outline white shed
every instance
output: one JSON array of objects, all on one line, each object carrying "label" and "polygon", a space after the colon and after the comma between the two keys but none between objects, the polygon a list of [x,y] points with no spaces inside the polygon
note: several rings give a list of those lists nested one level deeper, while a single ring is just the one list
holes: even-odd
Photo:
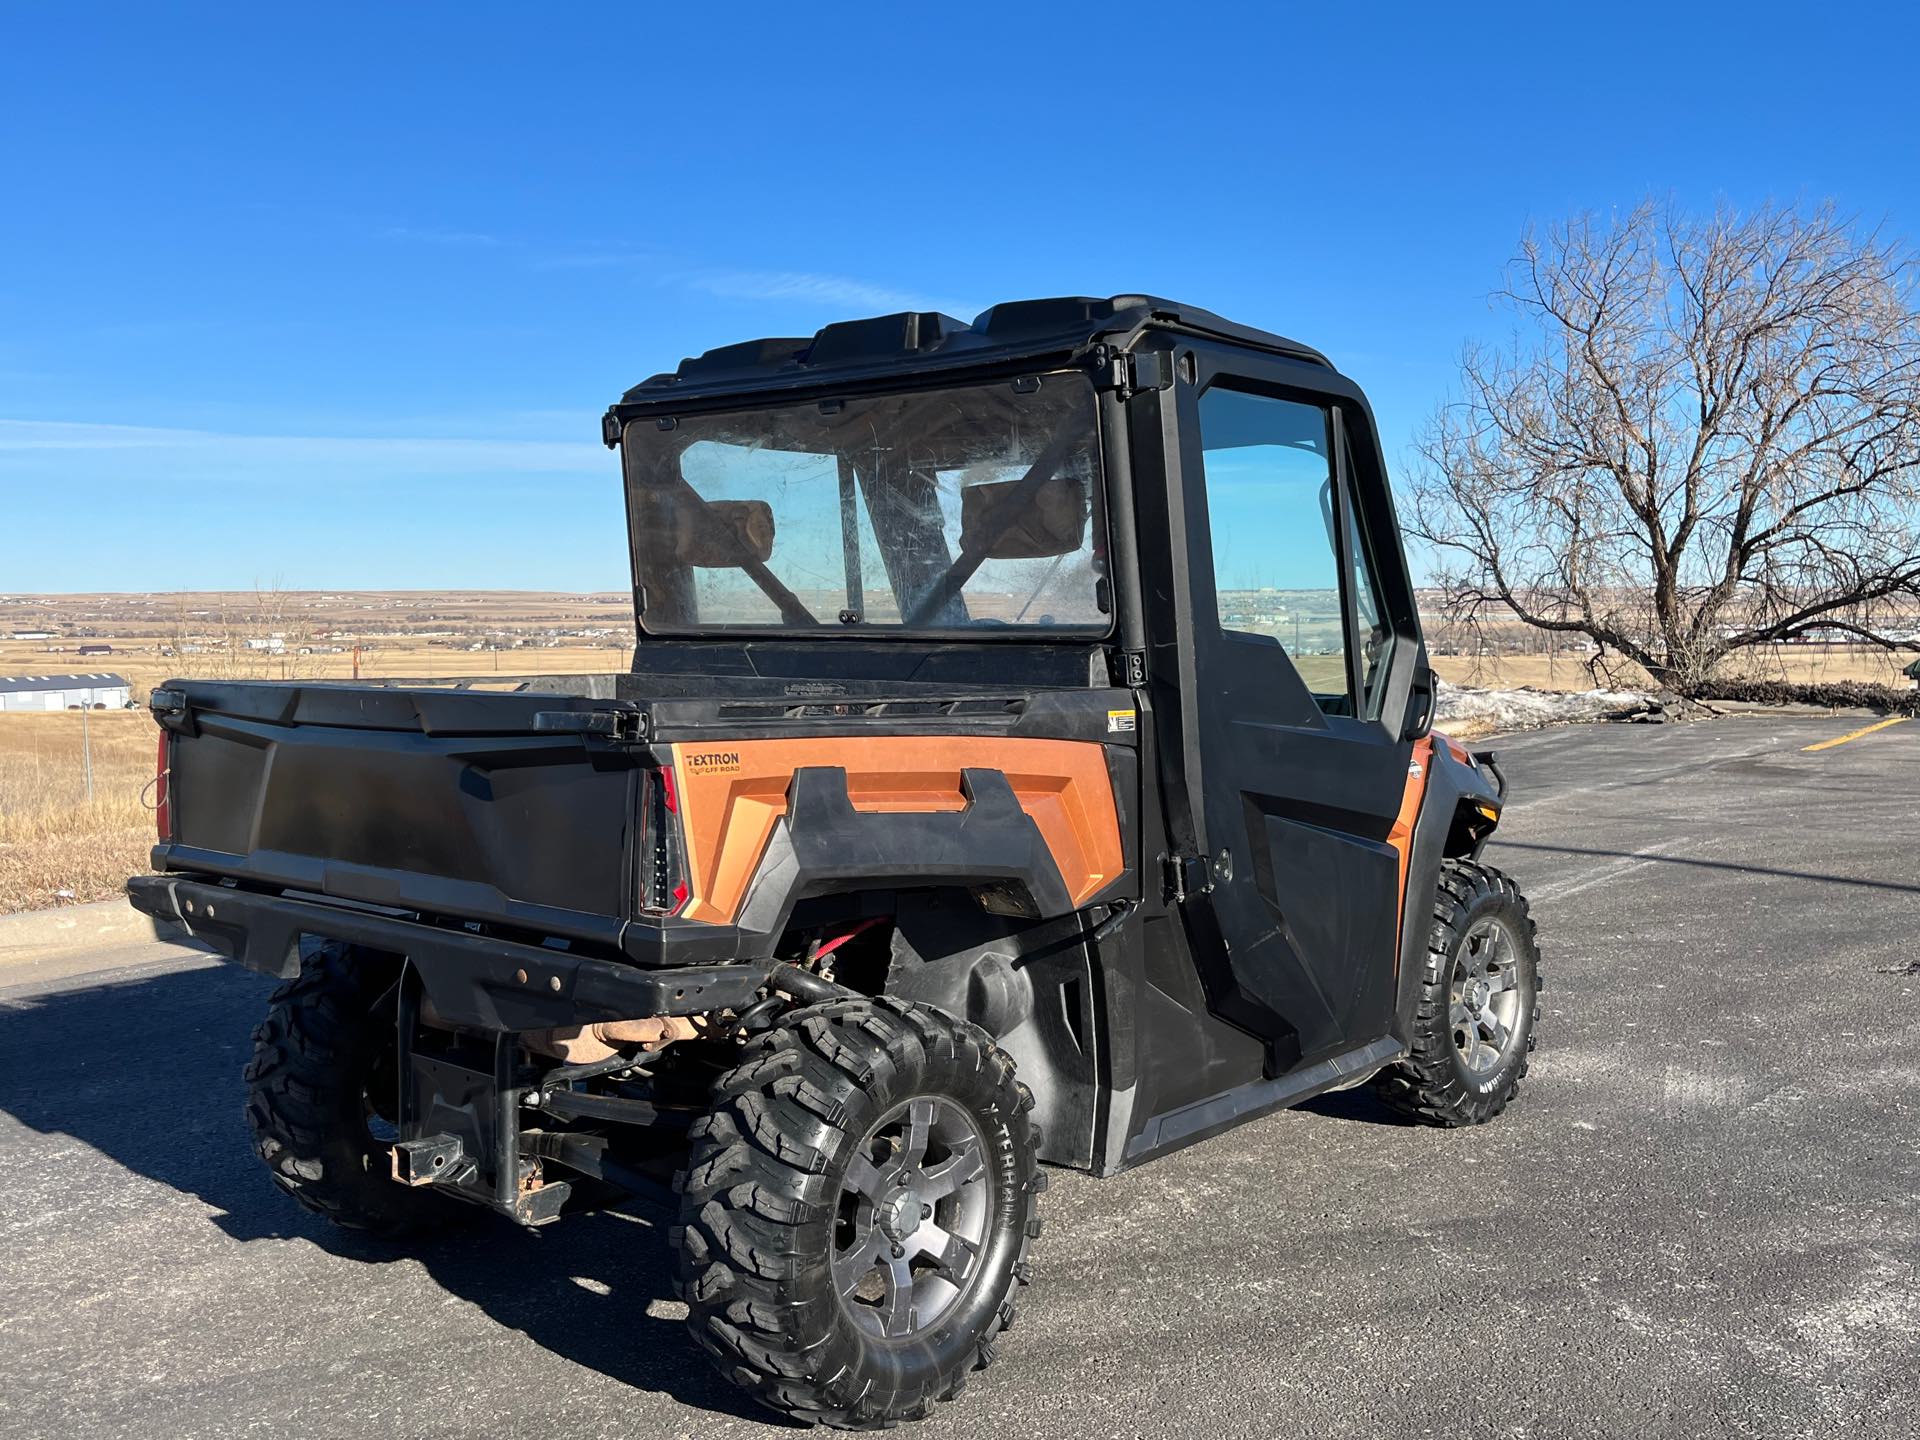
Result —
[{"label": "white shed", "polygon": [[124,708],[131,700],[131,686],[124,677],[112,673],[0,676],[0,712],[41,711],[62,711],[73,708],[114,709]]}]

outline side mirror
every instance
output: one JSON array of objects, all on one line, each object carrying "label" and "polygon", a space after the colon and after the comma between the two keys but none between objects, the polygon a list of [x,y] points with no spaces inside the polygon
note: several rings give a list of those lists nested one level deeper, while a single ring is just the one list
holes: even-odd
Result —
[{"label": "side mirror", "polygon": [[684,490],[659,491],[642,487],[636,491],[637,522],[641,543],[666,564],[705,568],[736,568],[748,563],[765,563],[770,557],[775,537],[775,523],[770,505],[764,501],[704,501]]},{"label": "side mirror", "polygon": [[1033,488],[1029,497],[1014,510],[1008,511],[1024,481],[1020,480],[977,484],[961,490],[961,552],[996,560],[1050,558],[1077,552],[1086,540],[1087,508],[1083,484],[1068,477],[1056,476]]}]

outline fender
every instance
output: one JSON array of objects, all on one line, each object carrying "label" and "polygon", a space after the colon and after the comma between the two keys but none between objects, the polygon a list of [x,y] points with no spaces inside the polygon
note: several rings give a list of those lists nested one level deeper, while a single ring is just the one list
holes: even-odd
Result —
[{"label": "fender", "polygon": [[807,767],[793,773],[786,814],[776,822],[737,922],[745,930],[777,936],[799,900],[831,893],[956,885],[995,891],[1034,917],[1070,914],[1075,902],[1051,850],[1032,817],[1022,809],[1006,776],[997,770],[967,768],[960,773],[961,809],[870,813],[856,810],[849,795],[846,771],[836,767]]},{"label": "fender", "polygon": [[1448,737],[1436,733],[1427,765],[1426,787],[1408,846],[1396,981],[1396,1005],[1391,1035],[1403,1045],[1410,1044],[1414,1011],[1417,1006],[1431,924],[1431,905],[1444,859],[1478,854],[1497,823],[1504,802],[1497,774]]},{"label": "fender", "polygon": [[927,1004],[984,1028],[1009,1055],[1033,1097],[1039,1155],[1049,1163],[1091,1170],[1100,1099],[1099,1086],[1106,1032],[1096,1017],[1097,986],[1087,928],[1078,915],[1038,923],[982,912],[963,896],[924,893],[900,896],[885,993]]},{"label": "fender", "polygon": [[1115,896],[1132,885],[1106,749],[1100,742],[999,736],[884,736],[675,744],[670,754],[691,892],[682,918],[776,938],[800,898],[879,887],[891,890],[949,885],[992,890],[1017,912],[1036,919],[1060,915]]}]

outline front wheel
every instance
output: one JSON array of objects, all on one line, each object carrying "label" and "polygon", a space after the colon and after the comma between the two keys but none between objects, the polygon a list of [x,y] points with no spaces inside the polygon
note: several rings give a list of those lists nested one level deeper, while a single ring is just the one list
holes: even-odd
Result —
[{"label": "front wheel", "polygon": [[1045,1177],[1037,1170],[1030,1098],[1015,1080],[1011,1062],[982,1030],[932,1009],[887,998],[854,998],[802,1008],[748,1046],[740,1064],[716,1085],[714,1109],[693,1128],[677,1240],[679,1286],[694,1337],[726,1374],[766,1404],[804,1422],[863,1430],[923,1417],[995,1356],[994,1338],[1013,1320],[1012,1289],[1027,1279],[1026,1251],[1040,1227],[1033,1210]]},{"label": "front wheel", "polygon": [[1509,1104],[1527,1070],[1535,1039],[1540,958],[1527,902],[1511,879],[1496,869],[1466,860],[1448,860],[1442,870],[1435,897],[1420,999],[1415,1014],[1409,1056],[1380,1074],[1375,1089],[1389,1105],[1422,1122],[1442,1126],[1473,1125],[1492,1119]]}]

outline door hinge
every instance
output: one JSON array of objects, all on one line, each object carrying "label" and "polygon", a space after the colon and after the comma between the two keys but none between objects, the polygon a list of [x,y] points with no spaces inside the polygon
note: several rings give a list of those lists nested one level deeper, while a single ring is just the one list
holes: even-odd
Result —
[{"label": "door hinge", "polygon": [[1213,866],[1206,857],[1188,853],[1162,854],[1166,898],[1169,903],[1184,903],[1194,897],[1211,893],[1213,886]]},{"label": "door hinge", "polygon": [[1173,370],[1170,355],[1155,351],[1145,351],[1136,353],[1122,352],[1112,354],[1108,359],[1102,379],[1103,388],[1111,388],[1122,401],[1141,391],[1167,389],[1172,383]]},{"label": "door hinge", "polygon": [[1109,674],[1113,683],[1118,686],[1137,689],[1145,685],[1147,678],[1146,655],[1141,651],[1127,650],[1110,652]]},{"label": "door hinge", "polygon": [[601,737],[615,743],[641,744],[647,741],[651,729],[647,712],[635,710],[582,710],[578,711],[541,711],[533,714],[532,727],[534,731],[567,733]]},{"label": "door hinge", "polygon": [[1165,894],[1169,903],[1183,903],[1192,898],[1211,894],[1218,885],[1230,883],[1233,878],[1232,852],[1223,848],[1215,858],[1183,852],[1161,856],[1165,877]]}]

